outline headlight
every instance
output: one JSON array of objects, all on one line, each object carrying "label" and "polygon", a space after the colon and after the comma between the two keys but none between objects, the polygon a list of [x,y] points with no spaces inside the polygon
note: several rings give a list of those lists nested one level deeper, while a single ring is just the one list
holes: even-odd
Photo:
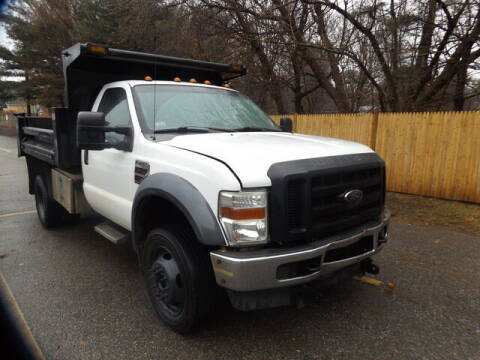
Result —
[{"label": "headlight", "polygon": [[219,217],[228,239],[229,245],[234,246],[244,246],[262,244],[266,243],[268,239],[267,206],[267,194],[266,190],[254,191],[230,192],[224,191],[220,192],[219,201]]}]

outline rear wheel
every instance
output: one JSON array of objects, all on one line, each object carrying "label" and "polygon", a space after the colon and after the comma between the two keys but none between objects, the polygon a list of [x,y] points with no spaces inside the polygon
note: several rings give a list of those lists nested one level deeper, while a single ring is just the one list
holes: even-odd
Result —
[{"label": "rear wheel", "polygon": [[45,228],[53,228],[62,225],[66,223],[70,223],[78,217],[69,213],[58,203],[50,196],[46,185],[42,177],[39,174],[35,179],[34,186],[36,209],[40,221]]},{"label": "rear wheel", "polygon": [[207,315],[215,300],[215,286],[207,252],[200,246],[191,230],[179,225],[172,225],[155,229],[150,232],[142,249],[142,266],[148,293],[154,307],[157,313],[163,322],[177,332],[182,333],[188,333]]}]

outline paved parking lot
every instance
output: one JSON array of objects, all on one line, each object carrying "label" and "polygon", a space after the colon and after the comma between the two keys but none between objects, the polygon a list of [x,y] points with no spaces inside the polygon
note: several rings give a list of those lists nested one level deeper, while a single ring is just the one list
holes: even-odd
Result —
[{"label": "paved parking lot", "polygon": [[0,266],[37,340],[48,359],[341,359],[480,359],[480,238],[445,229],[393,223],[391,232],[393,240],[376,261],[382,271],[376,278],[394,283],[397,287],[390,291],[353,280],[337,286],[324,289],[316,298],[307,300],[303,308],[283,308],[242,314],[229,308],[219,310],[197,334],[184,337],[173,333],[158,321],[144,291],[134,255],[128,246],[116,247],[93,232],[92,226],[99,220],[93,217],[83,219],[77,225],[52,231],[43,230],[36,217],[33,198],[27,192],[26,168],[24,159],[16,159],[16,139],[0,136],[0,252],[7,256],[0,260]]}]

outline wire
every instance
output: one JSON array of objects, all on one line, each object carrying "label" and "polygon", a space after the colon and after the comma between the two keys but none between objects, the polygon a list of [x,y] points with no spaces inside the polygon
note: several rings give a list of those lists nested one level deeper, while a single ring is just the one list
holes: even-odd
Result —
[{"label": "wire", "polygon": [[[155,81],[153,84],[154,88],[154,92],[153,93],[154,97],[153,106],[153,140],[156,140],[155,133],[156,127],[155,129],[156,121],[156,86]],[[154,66],[154,81],[158,80],[157,79],[156,71],[157,69],[157,64],[155,59]]]},{"label": "wire", "polygon": [[[154,73],[153,82],[154,90],[153,95],[154,93],[153,112],[153,140],[156,141],[155,130],[157,129],[155,128],[156,122],[156,86],[155,81],[157,81],[157,63],[156,58],[155,56],[154,65]],[[155,53],[157,50],[157,34],[156,27],[155,25],[154,43],[154,47]]]}]

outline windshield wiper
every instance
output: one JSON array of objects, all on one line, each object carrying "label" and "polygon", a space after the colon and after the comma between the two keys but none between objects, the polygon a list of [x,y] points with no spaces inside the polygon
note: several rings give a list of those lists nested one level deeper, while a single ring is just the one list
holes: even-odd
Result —
[{"label": "windshield wiper", "polygon": [[273,129],[249,126],[239,128],[229,129],[210,127],[185,126],[180,127],[163,129],[158,129],[154,131],[155,134],[166,133],[198,133],[221,132],[243,132],[254,131],[258,132],[267,131],[278,132],[282,131],[278,129]]},{"label": "windshield wiper", "polygon": [[154,131],[155,134],[164,133],[190,133],[188,132],[195,133],[206,133],[214,131],[223,131],[221,132],[228,131],[225,129],[209,127],[184,126],[183,126],[181,127],[162,129],[158,129]]},{"label": "windshield wiper", "polygon": [[280,129],[276,129],[264,128],[252,126],[247,126],[239,128],[231,129],[231,131],[239,132],[256,131],[262,132],[263,131],[267,131],[278,132],[282,131]]}]

